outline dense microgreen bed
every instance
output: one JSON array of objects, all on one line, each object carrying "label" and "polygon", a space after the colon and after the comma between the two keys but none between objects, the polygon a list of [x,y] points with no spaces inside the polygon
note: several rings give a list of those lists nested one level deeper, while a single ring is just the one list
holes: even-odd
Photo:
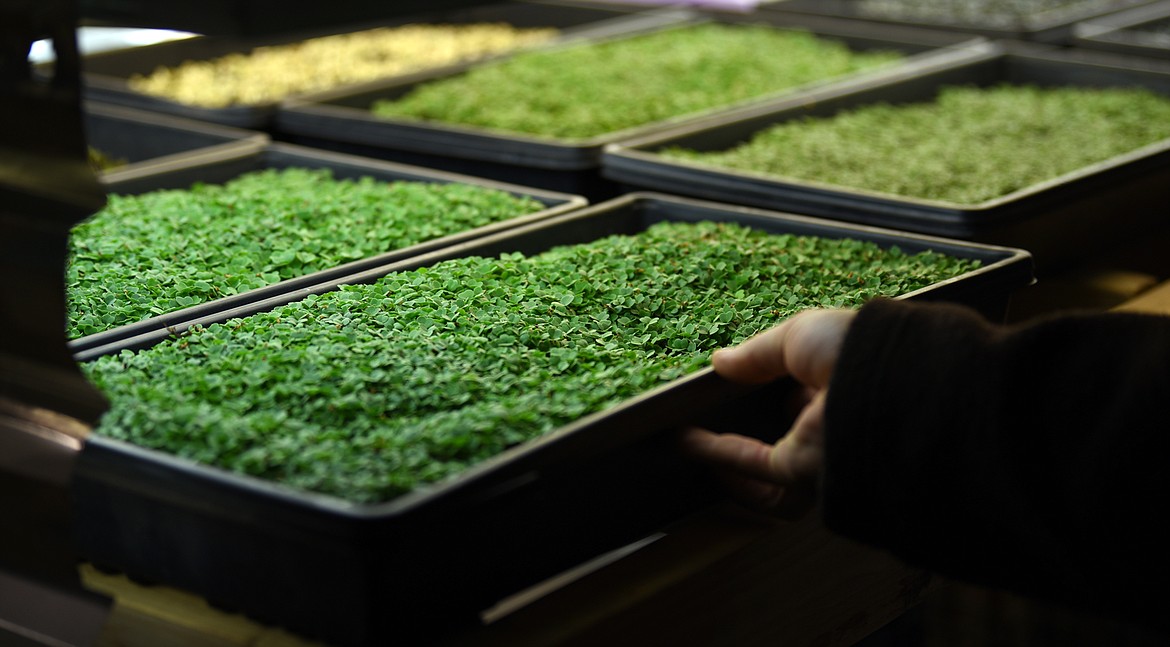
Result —
[{"label": "dense microgreen bed", "polygon": [[1039,19],[1045,16],[1067,11],[1088,12],[1120,8],[1137,4],[1135,0],[873,0],[858,0],[854,4],[858,13],[865,16],[949,24],[968,24],[999,28],[1023,28],[1026,21]]},{"label": "dense microgreen bed", "polygon": [[798,180],[808,180],[857,189],[964,204],[975,204],[1006,195],[1170,137],[1170,98],[1143,89],[1042,88],[1023,85],[1003,85],[991,88],[961,86],[943,87],[935,102],[901,105],[871,104],[826,117],[806,117],[784,122],[757,133],[749,142],[723,151],[698,151],[677,147],[660,149],[662,157]]},{"label": "dense microgreen bed", "polygon": [[854,52],[841,43],[796,30],[783,30],[758,24],[738,25],[709,23],[617,40],[546,51],[522,53],[508,60],[478,67],[461,75],[421,84],[400,99],[376,101],[370,108],[375,115],[450,123],[555,138],[587,138],[727,105],[899,60],[901,55],[895,52]]},{"label": "dense microgreen bed", "polygon": [[146,350],[102,357],[85,365],[85,371],[113,402],[97,432],[232,470],[359,502],[384,501],[424,484],[461,472],[471,464],[700,368],[713,349],[739,341],[808,306],[854,306],[875,295],[899,295],[977,267],[978,263],[930,252],[912,255],[860,241],[769,235],[734,225],[660,223],[639,236],[617,236],[527,257],[518,254],[453,260],[418,270],[391,274],[373,284],[349,286],[263,313],[191,331]]},{"label": "dense microgreen bed", "polygon": [[333,178],[328,169],[289,168],[250,172],[222,185],[198,184],[187,190],[163,190],[135,196],[110,195],[107,207],[72,231],[68,272],[68,334],[72,339],[349,262],[544,209],[539,201],[480,186],[455,183],[387,182],[368,177],[355,180]]}]

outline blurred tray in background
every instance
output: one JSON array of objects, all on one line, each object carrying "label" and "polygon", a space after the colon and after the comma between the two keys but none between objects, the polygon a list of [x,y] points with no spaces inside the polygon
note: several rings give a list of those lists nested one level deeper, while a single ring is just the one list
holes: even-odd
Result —
[{"label": "blurred tray in background", "polygon": [[1053,44],[1066,44],[1071,37],[1074,23],[1096,18],[1139,5],[1147,4],[1152,0],[1082,0],[1067,2],[989,2],[985,0],[957,2],[953,0],[939,1],[915,0],[785,0],[761,4],[759,11],[803,14],[862,19],[884,24],[910,25],[955,31],[998,39],[1014,39]]},{"label": "blurred tray in background", "polygon": [[120,106],[87,101],[84,110],[84,123],[88,143],[92,150],[109,161],[111,166],[102,170],[101,177],[104,183],[117,185],[119,181],[143,175],[157,174],[168,168],[189,166],[204,156],[231,155],[233,151],[244,152],[257,151],[269,143],[269,136],[263,132],[240,129]]},{"label": "blurred tray in background", "polygon": [[[708,22],[736,25],[762,24],[780,29],[804,30],[826,40],[843,42],[852,51],[892,50],[907,56],[900,62],[815,82],[728,105],[586,138],[574,139],[537,136],[455,124],[375,116],[369,109],[378,100],[399,98],[427,82],[454,78],[475,66],[456,66],[447,70],[369,84],[358,88],[309,95],[281,104],[275,117],[274,138],[311,146],[423,165],[582,195],[596,202],[620,193],[599,174],[603,146],[607,144],[664,130],[696,119],[718,115],[729,109],[781,96],[791,96],[813,88],[887,75],[897,76],[946,56],[950,50],[981,42],[980,38],[929,30],[877,26],[857,21],[844,21],[803,16],[709,12],[678,12],[685,20],[678,19],[640,31],[593,40],[599,43]],[[532,93],[544,92],[544,88],[534,87]]]},{"label": "blurred tray in background", "polygon": [[1126,59],[1005,41],[965,49],[943,64],[846,88],[835,88],[809,96],[738,111],[734,114],[611,145],[605,152],[602,174],[632,190],[652,190],[820,216],[855,223],[1023,248],[1033,252],[1041,272],[1050,270],[1109,243],[1138,235],[1149,225],[1163,223],[1166,186],[1170,178],[1170,139],[977,204],[967,205],[895,195],[828,184],[720,168],[666,158],[656,152],[671,145],[701,151],[721,151],[749,140],[754,134],[775,125],[808,117],[827,117],[862,106],[883,103],[900,104],[930,101],[943,86],[970,85],[985,87],[1004,83],[1086,87],[1138,86],[1170,96],[1170,71],[1127,65]]},{"label": "blurred tray in background", "polygon": [[[442,10],[421,6],[408,15],[394,10],[390,18],[345,24],[337,17],[324,23],[331,26],[327,29],[304,26],[297,30],[244,36],[206,36],[91,54],[84,57],[82,63],[86,96],[95,100],[239,127],[264,130],[270,127],[279,99],[266,99],[256,103],[209,107],[185,103],[136,91],[129,84],[133,77],[150,74],[160,67],[174,68],[188,61],[211,61],[229,55],[245,55],[257,48],[295,44],[313,38],[344,34],[381,27],[393,28],[408,25],[448,25],[455,27],[489,23],[502,23],[519,29],[552,28],[560,32],[555,42],[601,33],[618,32],[640,24],[642,13],[634,9],[567,3],[532,1],[500,2],[467,8]],[[436,56],[423,49],[419,56]],[[444,67],[452,63],[448,62],[434,67]]]},{"label": "blurred tray in background", "polygon": [[1121,12],[1082,22],[1076,24],[1071,42],[1073,46],[1155,59],[1170,59],[1170,2],[1162,1]]}]

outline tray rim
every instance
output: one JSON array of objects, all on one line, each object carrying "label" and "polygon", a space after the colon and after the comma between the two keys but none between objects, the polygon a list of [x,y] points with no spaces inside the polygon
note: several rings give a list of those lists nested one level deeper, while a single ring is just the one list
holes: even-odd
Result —
[{"label": "tray rim", "polygon": [[[1060,42],[1068,39],[1068,33],[1077,22],[1105,16],[1120,10],[1108,7],[1084,8],[1069,7],[1026,15],[1016,27],[999,27],[977,23],[916,20],[912,18],[884,18],[880,16],[868,16],[848,9],[850,3],[842,0],[787,0],[769,7],[769,11],[788,12],[822,16],[837,16],[869,20],[882,23],[959,31],[983,35],[992,38],[1006,38],[1030,40],[1040,42]],[[1128,0],[1132,4],[1121,11],[1159,0]]]},{"label": "tray rim", "polygon": [[99,179],[105,185],[116,182],[123,177],[132,177],[149,169],[165,168],[171,165],[181,165],[198,156],[228,154],[237,150],[248,150],[268,144],[272,138],[265,132],[203,121],[89,99],[83,100],[83,111],[88,115],[101,119],[137,124],[152,128],[181,131],[224,140],[201,147],[131,163],[99,172]]},{"label": "tray rim", "polygon": [[1170,1],[1160,0],[1123,11],[1079,22],[1073,26],[1072,45],[1090,48],[1099,48],[1116,52],[1155,56],[1170,56],[1170,35],[1146,34],[1135,28],[1147,23],[1170,19]]}]

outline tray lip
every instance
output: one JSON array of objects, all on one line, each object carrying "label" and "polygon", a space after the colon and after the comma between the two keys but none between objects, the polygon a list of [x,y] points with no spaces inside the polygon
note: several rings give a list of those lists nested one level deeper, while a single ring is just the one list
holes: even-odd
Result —
[{"label": "tray lip", "polygon": [[[888,87],[953,69],[1012,60],[1040,60],[1073,67],[1094,65],[1120,67],[1131,60],[1088,52],[1065,52],[1027,43],[1000,41],[966,49],[962,55],[940,65],[879,83],[829,89],[798,101],[779,101],[723,116],[720,123],[710,120],[688,124],[666,131],[610,144],[604,149],[603,176],[620,181],[649,174],[681,176],[693,180],[695,174],[727,180],[742,188],[746,185],[770,191],[787,191],[798,195],[824,196],[830,204],[840,204],[842,200],[858,200],[872,207],[910,208],[912,212],[896,216],[902,221],[966,227],[978,231],[994,228],[1017,217],[1009,210],[1023,200],[1049,196],[1053,191],[1074,182],[1088,180],[1108,171],[1115,171],[1130,164],[1170,153],[1170,137],[984,201],[970,204],[907,196],[810,180],[772,175],[757,172],[718,168],[684,160],[668,160],[650,150],[682,137],[713,130],[730,123],[775,116],[777,124],[808,105]],[[1130,70],[1170,76],[1170,69],[1133,65]],[[682,173],[667,173],[676,168]]]},{"label": "tray lip", "polygon": [[[796,100],[809,94],[903,73],[907,70],[932,66],[955,50],[980,47],[988,41],[978,36],[945,34],[934,30],[900,27],[890,31],[857,21],[822,18],[816,21],[791,21],[786,16],[761,13],[748,15],[694,10],[680,13],[684,18],[598,38],[583,38],[550,46],[541,51],[580,47],[711,22],[730,24],[766,24],[780,31],[804,30],[829,38],[886,41],[897,48],[919,47],[922,51],[908,52],[902,60],[707,109],[588,137],[570,138],[537,135],[445,122],[374,116],[368,110],[335,103],[358,96],[391,94],[427,82],[456,77],[474,68],[501,61],[497,59],[460,64],[289,98],[278,105],[274,119],[274,130],[284,133],[334,139],[337,124],[359,128],[338,141],[417,152],[431,152],[440,144],[446,155],[473,160],[496,161],[566,170],[584,170],[598,167],[605,145],[710,118],[716,118],[728,112],[778,100]],[[369,136],[394,140],[390,143],[369,141]]]},{"label": "tray lip", "polygon": [[[849,9],[850,2],[839,0],[787,0],[772,7],[768,11],[800,13],[822,16],[836,16],[870,20],[884,24],[889,24],[964,31],[994,38],[1050,39],[1065,40],[1064,31],[1071,29],[1078,22],[1094,19],[1114,13],[1119,9],[1109,7],[1081,8],[1071,7],[1026,15],[1015,27],[998,26],[968,22],[926,21],[909,18],[888,18],[866,15]],[[1123,10],[1152,3],[1158,0],[1126,0],[1129,4]]]},{"label": "tray lip", "polygon": [[240,128],[264,128],[273,118],[276,108],[275,104],[260,104],[249,106],[232,106],[220,108],[203,108],[129,90],[128,83],[112,77],[86,72],[83,76],[83,96],[102,102],[127,106],[192,119],[203,120]]},{"label": "tray lip", "polygon": [[204,156],[232,155],[236,150],[247,151],[264,147],[272,141],[268,133],[136,108],[129,106],[88,99],[83,102],[85,112],[98,118],[133,123],[153,128],[181,131],[220,139],[224,141],[185,151],[134,162],[100,172],[99,177],[102,183],[106,185],[147,173],[154,173],[165,169],[183,167]]},{"label": "tray lip", "polygon": [[154,316],[104,331],[69,340],[66,345],[74,355],[110,345],[149,330],[174,330],[187,327],[186,322],[209,313],[213,314],[239,303],[247,303],[260,298],[277,298],[299,286],[319,283],[327,276],[346,275],[364,267],[380,265],[481,237],[585,207],[590,202],[583,196],[524,186],[473,176],[337,152],[321,150],[265,139],[264,143],[252,142],[248,144],[204,151],[177,159],[166,160],[126,170],[106,180],[107,192],[116,192],[118,182],[145,179],[168,173],[205,168],[236,161],[254,160],[266,165],[268,156],[274,154],[301,157],[322,167],[332,168],[338,165],[351,165],[381,174],[419,181],[467,184],[504,191],[515,195],[531,197],[545,204],[545,209],[398,249],[350,261],[308,274],[283,280],[277,283]]},{"label": "tray lip", "polygon": [[[185,103],[136,91],[129,87],[128,77],[96,71],[82,72],[86,95],[105,102],[243,128],[263,128],[270,125],[283,101],[316,93],[299,93],[284,99],[219,107],[208,107]],[[640,9],[572,1],[558,2],[550,0],[510,0],[487,3],[482,6],[498,8],[501,13],[522,11],[528,5],[597,12],[601,14],[613,14],[593,21],[561,29],[561,34],[552,40],[552,45],[588,37],[592,34],[618,33],[646,22],[679,19],[681,11],[668,9]],[[196,36],[204,42],[233,44],[238,42],[241,47],[231,51],[241,51],[271,44],[292,43],[333,33],[349,33],[385,26],[389,19],[348,24],[348,30],[321,32],[299,32],[286,39],[270,34],[254,37],[224,35]],[[125,59],[180,47],[190,47],[189,43],[177,46],[169,41],[136,48],[99,52],[86,56],[83,62]],[[389,26],[399,26],[408,22],[436,21],[441,17],[433,11],[418,10],[396,17]],[[512,51],[476,58],[474,62],[485,62],[511,56]],[[364,83],[348,83],[337,89],[359,86]],[[396,74],[380,78],[385,81],[405,75]]]},{"label": "tray lip", "polygon": [[1111,49],[1115,51],[1141,53],[1151,55],[1170,55],[1170,35],[1145,33],[1135,28],[1148,23],[1170,19],[1170,1],[1164,0],[1154,2],[1107,15],[1079,22],[1073,26],[1072,44],[1076,46]]},{"label": "tray lip", "polygon": [[[280,484],[94,434],[90,439],[99,449],[146,458],[208,486],[240,488],[248,497],[261,497],[317,514],[343,518],[356,523],[368,523],[405,516],[437,500],[441,503],[462,496],[476,496],[474,489],[500,472],[529,471],[523,462],[536,460],[540,453],[550,450],[614,416],[634,411],[657,398],[666,398],[684,388],[697,394],[714,392],[715,401],[746,393],[759,387],[736,385],[716,375],[710,365],[603,410],[583,417],[542,436],[513,447],[476,464],[450,479],[428,484],[393,499],[376,503],[357,503],[327,494],[312,493]],[[974,256],[986,255],[989,262],[971,271],[894,298],[909,299],[925,295],[952,284],[993,274],[1002,277],[1013,277],[1019,288],[1032,282],[1032,255],[1026,250],[997,245],[970,242],[788,213],[653,192],[635,192],[548,219],[346,277],[307,289],[298,295],[285,295],[280,304],[298,300],[309,294],[325,292],[339,284],[363,282],[391,272],[411,269],[458,255],[467,248],[507,240],[525,232],[587,218],[614,209],[677,205],[757,217],[825,229],[841,236],[886,237],[902,243],[913,242],[932,249],[965,250]],[[514,477],[505,475],[505,481],[490,485],[488,492],[512,486]],[[253,308],[266,310],[279,304],[259,304]],[[164,497],[165,493],[148,493],[149,497]]]}]

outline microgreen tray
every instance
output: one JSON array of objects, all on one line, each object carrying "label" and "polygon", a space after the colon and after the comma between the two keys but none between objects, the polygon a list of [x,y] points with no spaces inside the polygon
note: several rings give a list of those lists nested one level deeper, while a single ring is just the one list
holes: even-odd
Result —
[{"label": "microgreen tray", "polygon": [[1133,86],[1170,96],[1170,71],[1128,66],[1119,59],[1022,43],[998,42],[965,49],[947,63],[897,79],[820,93],[805,101],[782,102],[741,111],[737,114],[610,146],[603,161],[603,175],[627,188],[653,190],[770,208],[947,237],[1026,248],[1034,254],[1043,272],[1075,260],[1087,252],[1136,234],[1152,221],[1164,219],[1158,201],[1170,176],[1170,138],[972,205],[918,198],[705,165],[666,157],[660,151],[673,147],[702,151],[720,151],[736,146],[768,128],[809,118],[826,118],[855,109],[884,103],[896,105],[931,101],[944,86],[990,87],[1006,83],[1019,85],[1093,87]]},{"label": "microgreen tray", "polygon": [[1075,25],[1070,45],[1082,48],[1114,52],[1120,54],[1160,59],[1170,58],[1170,2],[1162,1],[1106,16],[1080,22]]},{"label": "microgreen tray", "polygon": [[[216,316],[219,312],[253,302],[280,296],[287,292],[373,267],[501,231],[510,227],[580,208],[588,203],[582,197],[508,184],[419,167],[278,143],[266,143],[244,148],[235,148],[182,158],[173,163],[114,172],[105,185],[110,194],[134,195],[164,189],[185,189],[197,183],[222,184],[247,173],[267,169],[329,169],[336,180],[354,180],[365,177],[387,182],[404,181],[447,184],[454,183],[497,189],[517,197],[530,198],[543,207],[537,211],[396,249],[391,249],[298,276],[286,277],[270,284],[180,308],[71,340],[68,346],[76,353],[102,347],[145,332],[171,329]],[[223,241],[226,250],[232,241]]]},{"label": "microgreen tray", "polygon": [[[1085,0],[1047,9],[1040,4],[1030,8],[1025,2],[1016,4],[981,1],[960,3],[956,13],[945,13],[946,3],[916,2],[903,2],[888,0],[883,4],[872,0],[786,0],[762,5],[760,11],[816,16],[828,16],[864,20],[893,25],[908,25],[961,32],[997,39],[1011,39],[1053,44],[1067,44],[1078,21],[1095,19],[1135,6],[1149,4],[1150,0]],[[997,16],[998,11],[1020,12],[1016,15]]]},{"label": "microgreen tray", "polygon": [[[720,105],[587,136],[538,135],[441,121],[374,115],[371,110],[378,102],[400,99],[429,84],[454,81],[485,66],[472,64],[345,90],[306,95],[280,105],[272,127],[278,138],[308,145],[441,168],[514,182],[580,194],[594,201],[610,197],[618,193],[597,174],[604,145],[661,130],[734,107],[779,96],[792,96],[814,87],[885,74],[897,74],[932,61],[951,48],[979,42],[981,38],[921,29],[876,27],[863,22],[763,14],[745,14],[678,11],[688,19],[621,34],[588,39],[576,46],[607,45],[709,23],[746,26],[761,25],[781,31],[800,30],[827,42],[841,43],[853,54],[895,53],[903,58],[844,73]],[[551,90],[533,81],[530,99],[522,95],[514,101],[519,110],[529,103],[537,106]],[[574,116],[589,106],[565,99],[561,109]],[[527,108],[545,115],[544,107]],[[665,105],[657,96],[650,101]]]},{"label": "microgreen tray", "polygon": [[[296,490],[96,435],[84,446],[73,482],[77,544],[83,557],[100,567],[193,591],[220,606],[339,645],[385,644],[390,638],[408,644],[436,640],[479,622],[479,613],[503,598],[600,555],[653,534],[667,524],[714,501],[718,489],[703,479],[701,468],[676,453],[670,430],[690,423],[772,439],[787,426],[775,404],[793,393],[794,385],[783,381],[764,387],[735,387],[706,367],[507,450],[452,477],[379,504],[357,504]],[[913,253],[928,251],[982,262],[979,268],[897,297],[950,300],[971,305],[994,319],[1003,319],[1013,291],[1032,281],[1030,256],[1023,251],[840,224],[811,218],[664,195],[638,193],[304,289],[268,303],[258,303],[221,313],[221,320],[264,312],[280,305],[454,259],[543,252],[557,246],[643,232],[659,222],[730,222],[771,233],[854,239]],[[123,349],[145,348],[165,340],[166,332],[124,341]]]},{"label": "microgreen tray", "polygon": [[121,178],[158,173],[167,168],[190,165],[192,161],[206,155],[230,154],[234,149],[242,152],[257,151],[269,142],[268,135],[261,132],[235,128],[121,106],[89,102],[85,106],[85,127],[88,144],[108,158],[117,160],[118,164],[103,171],[101,175],[104,182],[116,182]]},{"label": "microgreen tray", "polygon": [[670,11],[653,13],[610,7],[532,1],[494,3],[443,11],[418,8],[413,14],[390,10],[391,18],[346,24],[336,19],[328,21],[329,30],[308,31],[307,27],[299,30],[246,36],[227,35],[199,37],[88,55],[83,60],[85,96],[96,100],[228,125],[261,130],[268,130],[280,100],[272,100],[221,107],[204,107],[150,95],[131,89],[130,78],[149,74],[159,67],[176,67],[188,61],[208,61],[231,55],[244,55],[257,48],[293,44],[312,38],[381,27],[433,24],[457,27],[480,23],[502,23],[518,28],[555,28],[561,32],[554,42],[574,39],[597,33],[612,33],[672,19]]}]

